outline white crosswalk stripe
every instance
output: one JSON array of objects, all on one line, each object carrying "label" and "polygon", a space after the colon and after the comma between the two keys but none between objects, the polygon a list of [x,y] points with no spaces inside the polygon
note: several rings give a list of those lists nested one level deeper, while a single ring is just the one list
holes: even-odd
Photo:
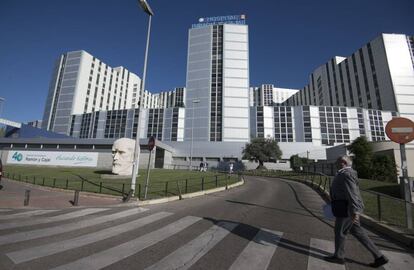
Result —
[{"label": "white crosswalk stripe", "polygon": [[345,265],[336,264],[325,261],[322,257],[327,256],[326,251],[333,255],[334,249],[334,242],[326,240],[311,238],[310,247],[307,270],[345,270]]},{"label": "white crosswalk stripe", "polygon": [[158,270],[179,269],[183,270],[189,268],[203,256],[220,241],[232,231],[237,225],[237,223],[223,222],[219,222],[218,224],[213,226],[205,232],[196,238],[174,252],[157,263],[146,269],[147,270]]},{"label": "white crosswalk stripe", "polygon": [[0,245],[30,240],[53,235],[64,233],[88,227],[95,225],[101,224],[106,222],[140,213],[147,210],[142,208],[134,208],[117,213],[94,218],[73,223],[69,223],[64,225],[55,226],[50,228],[40,229],[31,231],[23,232],[0,236]]},{"label": "white crosswalk stripe", "polygon": [[13,214],[7,215],[2,215],[0,216],[0,220],[6,220],[10,219],[23,218],[32,216],[41,215],[58,211],[59,210],[30,210],[32,211],[27,211],[20,213]]},{"label": "white crosswalk stripe", "polygon": [[[189,227],[204,219],[198,217],[190,216],[174,218],[173,213],[163,212],[158,212],[142,215],[137,215],[148,210],[143,208],[123,208],[114,213],[113,208],[86,208],[48,217],[26,215],[26,219],[0,224],[0,228],[20,228],[24,226],[43,224],[42,229],[36,229],[14,233],[0,235],[0,245],[12,244],[42,237],[46,238],[58,234],[80,230],[75,236],[36,244],[36,241],[24,243],[21,248],[17,245],[9,249],[7,245],[3,254],[0,248],[0,256],[8,258],[10,264],[20,268],[34,265],[33,269],[50,269],[61,270],[65,269],[88,270],[101,269],[109,266],[117,268],[121,261],[132,256],[142,256],[148,252],[154,255],[151,262],[147,262],[145,270],[189,269],[199,265],[207,269],[206,263],[211,261],[201,259],[216,248],[226,248],[233,238],[224,239],[229,235],[240,225],[236,222],[222,221],[217,223],[204,230],[200,231],[200,226]],[[296,249],[300,249],[298,256],[308,253],[307,264],[307,270],[345,270],[346,266],[325,262],[322,257],[334,252],[334,242],[311,237],[309,246],[297,246],[281,239],[286,236],[281,232],[260,228],[253,239],[240,248],[240,252],[230,257],[224,264],[230,266],[228,270],[263,270],[276,268],[272,259],[281,247],[289,249],[290,245]],[[414,255],[408,253],[392,251],[382,251],[391,261],[382,268],[386,270],[403,269],[414,269]],[[168,254],[163,257],[154,253],[153,246],[161,242],[167,246],[171,246],[172,237],[187,229],[192,230],[191,234],[182,234],[188,237],[183,244],[175,249],[163,251]],[[140,229],[144,227],[145,233],[134,239],[126,238],[126,234]],[[116,220],[115,225],[93,230],[94,226],[98,226],[106,222]],[[108,246],[103,240],[114,239],[118,236],[123,236],[115,239],[127,239]],[[76,252],[77,248],[84,248],[89,253]],[[156,222],[157,229],[153,230],[150,226]],[[124,221],[119,220],[127,217],[132,217]],[[64,221],[62,225],[57,225],[59,221]],[[55,256],[63,261],[54,260]],[[197,234],[193,238],[188,235]],[[347,266],[352,267],[352,263]],[[83,228],[86,232],[82,233]]]},{"label": "white crosswalk stripe", "polygon": [[251,240],[245,249],[242,252],[235,261],[230,268],[230,270],[263,270],[267,269],[279,242],[283,234],[284,233],[264,229],[260,229],[252,241]]},{"label": "white crosswalk stripe", "polygon": [[54,268],[54,270],[72,269],[81,270],[89,270],[100,269],[115,263],[134,254],[167,238],[183,230],[193,224],[201,220],[201,218],[191,216],[187,216],[162,228],[135,239],[109,249],[64,265]]},{"label": "white crosswalk stripe", "polygon": [[31,219],[23,221],[7,223],[0,224],[0,230],[12,228],[15,228],[28,226],[48,223],[67,220],[91,214],[98,213],[109,209],[107,208],[89,208],[85,209],[79,210],[64,214],[51,217],[47,217],[39,219]]},{"label": "white crosswalk stripe", "polygon": [[414,269],[414,259],[413,254],[401,253],[403,252],[386,251],[382,250],[381,252],[389,259],[389,263],[383,266],[385,270],[406,269]]},{"label": "white crosswalk stripe", "polygon": [[51,255],[54,254],[100,241],[136,229],[171,215],[171,213],[163,212],[158,213],[116,226],[112,227],[93,233],[81,236],[71,239],[40,246],[35,246],[35,247],[5,254],[16,264]]}]

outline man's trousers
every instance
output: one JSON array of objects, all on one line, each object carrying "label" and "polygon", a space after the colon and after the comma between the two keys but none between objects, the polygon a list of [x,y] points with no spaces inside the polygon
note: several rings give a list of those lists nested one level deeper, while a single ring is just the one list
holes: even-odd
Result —
[{"label": "man's trousers", "polygon": [[334,231],[335,233],[335,251],[334,256],[344,259],[345,255],[345,247],[346,237],[349,232],[374,256],[374,258],[378,258],[382,256],[381,252],[378,249],[375,245],[370,239],[365,231],[361,226],[359,222],[354,224],[351,217],[344,218],[336,218]]}]

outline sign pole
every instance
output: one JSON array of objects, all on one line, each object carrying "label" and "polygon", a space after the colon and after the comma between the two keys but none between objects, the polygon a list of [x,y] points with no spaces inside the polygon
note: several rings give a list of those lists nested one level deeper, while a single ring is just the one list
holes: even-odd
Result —
[{"label": "sign pole", "polygon": [[402,188],[404,196],[405,203],[406,205],[405,209],[406,213],[406,220],[407,228],[411,229],[413,228],[412,217],[412,208],[411,204],[412,200],[411,195],[411,188],[410,181],[408,177],[408,173],[407,162],[406,157],[405,144],[400,144],[401,164],[401,168],[402,176],[400,179],[400,184]]},{"label": "sign pole", "polygon": [[414,140],[414,122],[407,118],[399,117],[395,117],[390,121],[386,125],[385,131],[390,140],[395,142],[400,145],[401,164],[401,170],[400,185],[403,196],[402,196],[405,201],[406,218],[406,222],[407,228],[411,229],[413,228],[412,215],[412,207],[411,203],[413,202],[410,180],[408,176],[408,165],[406,155],[405,144],[410,142]]},{"label": "sign pole", "polygon": [[150,171],[150,167],[152,154],[152,150],[150,150],[149,158],[147,168],[147,173],[145,185],[144,200],[146,200],[147,196],[149,181]]},{"label": "sign pole", "polygon": [[151,162],[152,152],[155,146],[155,138],[152,136],[151,136],[148,141],[148,148],[150,152],[149,154],[149,158],[147,168],[147,173],[145,185],[144,198],[145,201],[147,197],[147,195],[149,182],[150,168]]}]

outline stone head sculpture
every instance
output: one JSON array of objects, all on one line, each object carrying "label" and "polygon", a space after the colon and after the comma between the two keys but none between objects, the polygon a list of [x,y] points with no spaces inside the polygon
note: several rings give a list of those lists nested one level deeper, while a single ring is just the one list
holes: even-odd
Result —
[{"label": "stone head sculpture", "polygon": [[119,175],[132,175],[132,170],[134,155],[135,144],[135,140],[127,138],[120,138],[114,142],[112,149],[113,164],[112,165],[112,173]]}]

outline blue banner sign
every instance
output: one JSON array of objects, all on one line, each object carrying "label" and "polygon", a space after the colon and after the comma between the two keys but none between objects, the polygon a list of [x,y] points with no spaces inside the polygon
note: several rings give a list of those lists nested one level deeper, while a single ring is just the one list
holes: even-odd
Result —
[{"label": "blue banner sign", "polygon": [[219,16],[215,17],[199,18],[199,19],[197,24],[192,24],[192,28],[198,28],[210,25],[234,24],[239,24],[243,25],[245,24],[246,16],[244,15],[230,15],[226,16]]}]

